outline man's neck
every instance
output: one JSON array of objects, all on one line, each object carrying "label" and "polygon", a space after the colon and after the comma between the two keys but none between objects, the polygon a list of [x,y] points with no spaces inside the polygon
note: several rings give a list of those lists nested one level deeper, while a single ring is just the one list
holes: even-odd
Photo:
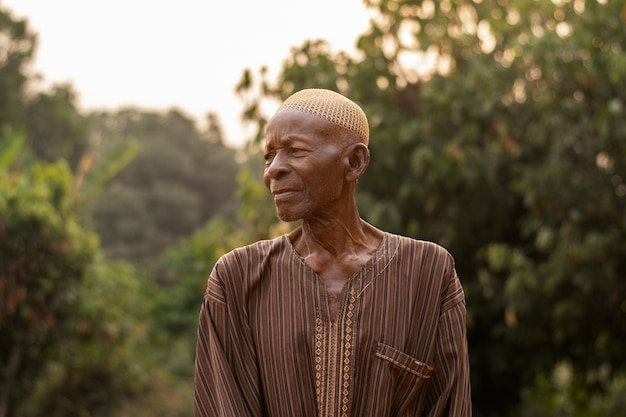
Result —
[{"label": "man's neck", "polygon": [[368,237],[365,231],[365,222],[357,215],[348,220],[335,218],[329,220],[325,219],[310,219],[303,221],[299,238],[297,243],[298,249],[302,250],[301,255],[305,256],[322,251],[335,258],[339,258],[343,256],[358,253],[364,248],[368,246]]}]

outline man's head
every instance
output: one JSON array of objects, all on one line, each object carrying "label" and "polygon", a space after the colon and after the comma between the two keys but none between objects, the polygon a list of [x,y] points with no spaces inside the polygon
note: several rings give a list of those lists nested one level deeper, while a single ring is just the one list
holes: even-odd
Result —
[{"label": "man's head", "polygon": [[369,132],[366,116],[358,105],[337,93],[326,90],[303,90],[288,98],[269,121],[266,130],[264,182],[274,197],[279,217],[286,221],[319,217],[335,217],[341,213],[355,212],[354,192],[357,180],[365,171],[369,163],[369,151],[367,147]]}]

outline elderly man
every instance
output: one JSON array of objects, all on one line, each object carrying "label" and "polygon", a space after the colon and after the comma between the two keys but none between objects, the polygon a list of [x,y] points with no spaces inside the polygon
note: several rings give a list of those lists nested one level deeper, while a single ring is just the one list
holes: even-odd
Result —
[{"label": "elderly man", "polygon": [[355,201],[355,186],[370,162],[368,120],[360,107],[342,95],[328,90],[312,89],[296,92],[281,105],[266,127],[264,182],[274,199],[278,217],[287,222],[301,220],[301,225],[289,234],[233,250],[218,261],[210,275],[199,319],[196,363],[194,416],[323,417],[448,416],[459,417],[471,415],[470,385],[465,322],[465,298],[450,254],[438,245],[384,232],[361,219]]}]

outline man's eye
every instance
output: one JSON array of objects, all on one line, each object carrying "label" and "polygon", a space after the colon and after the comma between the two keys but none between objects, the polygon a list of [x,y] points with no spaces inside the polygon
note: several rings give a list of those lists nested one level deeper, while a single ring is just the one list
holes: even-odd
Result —
[{"label": "man's eye", "polygon": [[272,158],[273,160],[274,155],[273,153],[269,153],[264,155],[265,162],[267,163],[271,162]]}]

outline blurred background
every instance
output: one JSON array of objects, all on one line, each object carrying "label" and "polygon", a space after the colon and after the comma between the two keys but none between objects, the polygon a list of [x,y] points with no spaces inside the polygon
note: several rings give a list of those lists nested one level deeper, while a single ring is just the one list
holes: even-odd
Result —
[{"label": "blurred background", "polygon": [[442,244],[454,255],[467,298],[474,415],[478,417],[623,417],[626,413],[626,5],[620,0],[377,0],[308,3],[269,1],[193,8],[192,2],[109,2],[100,6],[90,2],[0,1],[0,417],[191,416],[197,316],[209,273],[218,256],[237,246],[281,234],[293,226],[280,223],[261,180],[263,127],[278,102],[297,90],[314,86],[344,93],[362,105],[371,122],[371,165],[359,184],[358,201],[363,218],[381,229]]}]

